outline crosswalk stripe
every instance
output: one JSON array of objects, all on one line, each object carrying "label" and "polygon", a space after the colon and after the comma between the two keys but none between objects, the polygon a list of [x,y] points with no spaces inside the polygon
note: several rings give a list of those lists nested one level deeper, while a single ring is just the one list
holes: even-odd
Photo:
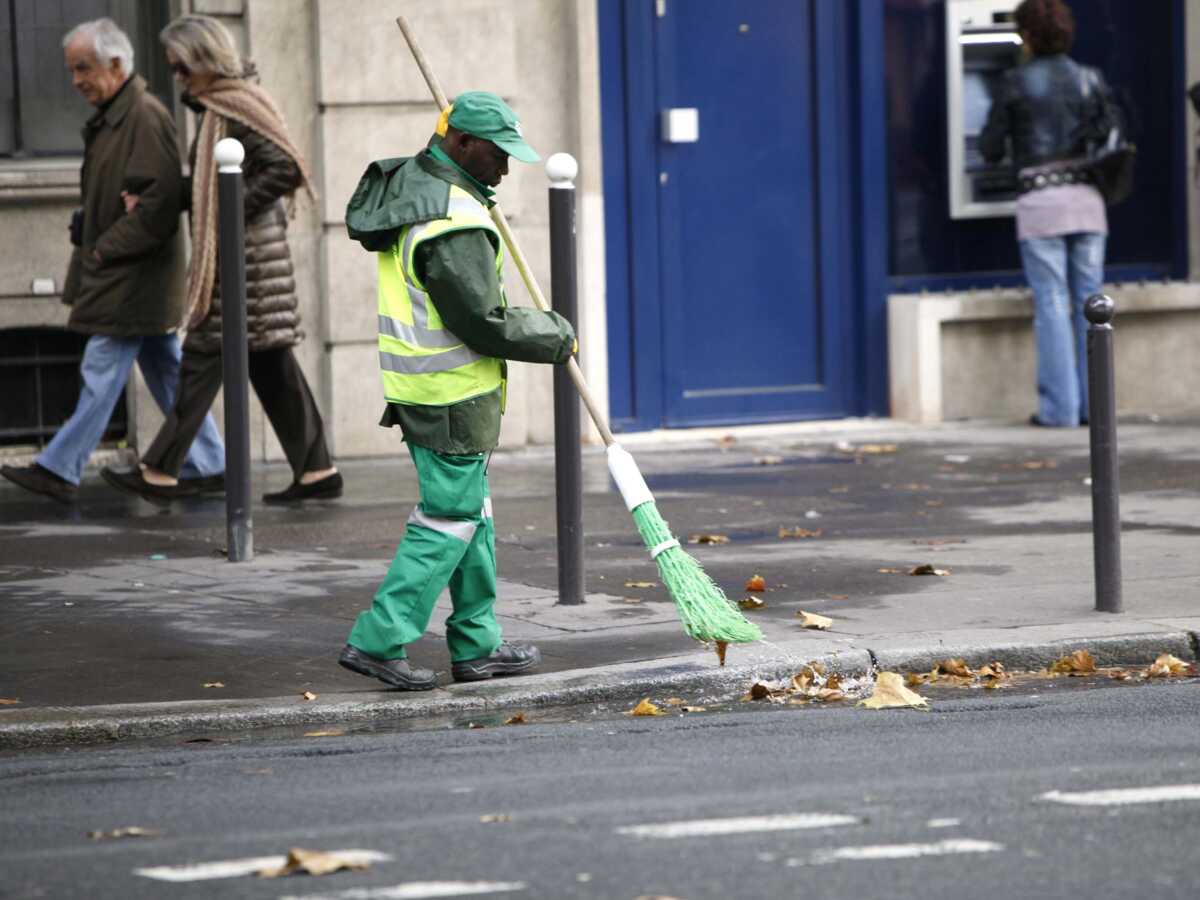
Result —
[{"label": "crosswalk stripe", "polygon": [[430,898],[458,897],[484,894],[522,891],[528,886],[523,882],[411,882],[390,887],[376,888],[356,888],[330,894],[287,895],[279,900],[426,900]]},{"label": "crosswalk stripe", "polygon": [[854,816],[824,813],[802,813],[744,817],[653,823],[621,827],[614,830],[618,833],[638,837],[661,838],[666,839],[688,837],[820,828],[857,824],[861,820]]},{"label": "crosswalk stripe", "polygon": [[[246,876],[264,869],[283,867],[287,860],[287,855],[276,855],[185,865],[152,867],[135,869],[134,874],[158,880],[173,882],[187,882]],[[389,855],[372,850],[349,849],[332,851],[350,862],[367,864],[391,860]]]},{"label": "crosswalk stripe", "polygon": [[796,865],[810,864],[819,865],[845,861],[867,861],[905,859],[929,856],[1003,851],[1004,845],[990,841],[970,839],[951,839],[938,842],[844,847],[816,851],[805,861],[794,861]]},{"label": "crosswalk stripe", "polygon": [[1165,802],[1181,800],[1200,800],[1200,784],[1183,784],[1142,788],[1112,789],[1078,792],[1049,791],[1040,795],[1040,799],[1072,805],[1094,805],[1099,806]]}]

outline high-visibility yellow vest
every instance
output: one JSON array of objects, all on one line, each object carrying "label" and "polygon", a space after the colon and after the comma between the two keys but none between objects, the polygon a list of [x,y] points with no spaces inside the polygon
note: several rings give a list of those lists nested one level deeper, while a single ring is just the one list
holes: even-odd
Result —
[{"label": "high-visibility yellow vest", "polygon": [[407,404],[447,405],[493,391],[503,384],[503,365],[501,360],[476,354],[445,326],[413,268],[414,253],[422,242],[456,230],[483,229],[491,234],[496,251],[495,262],[497,277],[501,277],[504,247],[485,207],[463,189],[451,184],[447,217],[404,227],[392,248],[379,253],[378,348],[384,393],[388,401]]}]

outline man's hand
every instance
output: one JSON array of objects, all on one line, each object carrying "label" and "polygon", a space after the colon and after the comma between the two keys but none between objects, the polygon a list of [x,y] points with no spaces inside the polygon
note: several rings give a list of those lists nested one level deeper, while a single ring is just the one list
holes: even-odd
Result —
[{"label": "man's hand", "polygon": [[93,249],[92,256],[96,263],[102,265],[104,261],[102,257],[96,249]]},{"label": "man's hand", "polygon": [[124,205],[126,214],[131,214],[137,207],[140,199],[140,195],[131,193],[122,189],[120,196]]}]

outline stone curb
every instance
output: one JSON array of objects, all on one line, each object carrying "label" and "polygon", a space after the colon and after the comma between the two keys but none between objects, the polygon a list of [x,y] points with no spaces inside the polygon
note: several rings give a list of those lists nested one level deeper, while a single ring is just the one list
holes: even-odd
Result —
[{"label": "stone curb", "polygon": [[[537,675],[515,681],[500,680],[472,685],[454,685],[427,693],[376,692],[370,700],[354,699],[357,695],[328,695],[313,702],[290,698],[225,701],[203,701],[88,707],[54,707],[0,711],[0,751],[140,740],[179,735],[243,731],[260,728],[340,724],[389,719],[411,719],[484,711],[634,700],[638,697],[669,693],[708,694],[714,700],[742,692],[754,680],[788,679],[800,667],[796,659],[718,668],[692,657],[680,658]],[[1010,670],[1037,669],[1074,650],[1086,647],[1101,666],[1144,666],[1164,652],[1195,663],[1200,636],[1188,630],[1118,636],[1004,644],[949,643],[875,651],[855,648],[813,656],[813,660],[844,676],[863,675],[876,670],[927,671],[943,658],[960,657],[973,667],[997,660]]]}]

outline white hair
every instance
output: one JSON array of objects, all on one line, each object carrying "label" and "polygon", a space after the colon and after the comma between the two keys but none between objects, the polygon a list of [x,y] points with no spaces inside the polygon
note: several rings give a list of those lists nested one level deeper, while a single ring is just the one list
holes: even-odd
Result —
[{"label": "white hair", "polygon": [[92,43],[97,62],[104,66],[114,59],[119,61],[122,71],[127,76],[133,74],[134,50],[129,38],[111,18],[104,17],[77,25],[64,36],[62,43],[64,49],[78,37],[90,38]]}]

